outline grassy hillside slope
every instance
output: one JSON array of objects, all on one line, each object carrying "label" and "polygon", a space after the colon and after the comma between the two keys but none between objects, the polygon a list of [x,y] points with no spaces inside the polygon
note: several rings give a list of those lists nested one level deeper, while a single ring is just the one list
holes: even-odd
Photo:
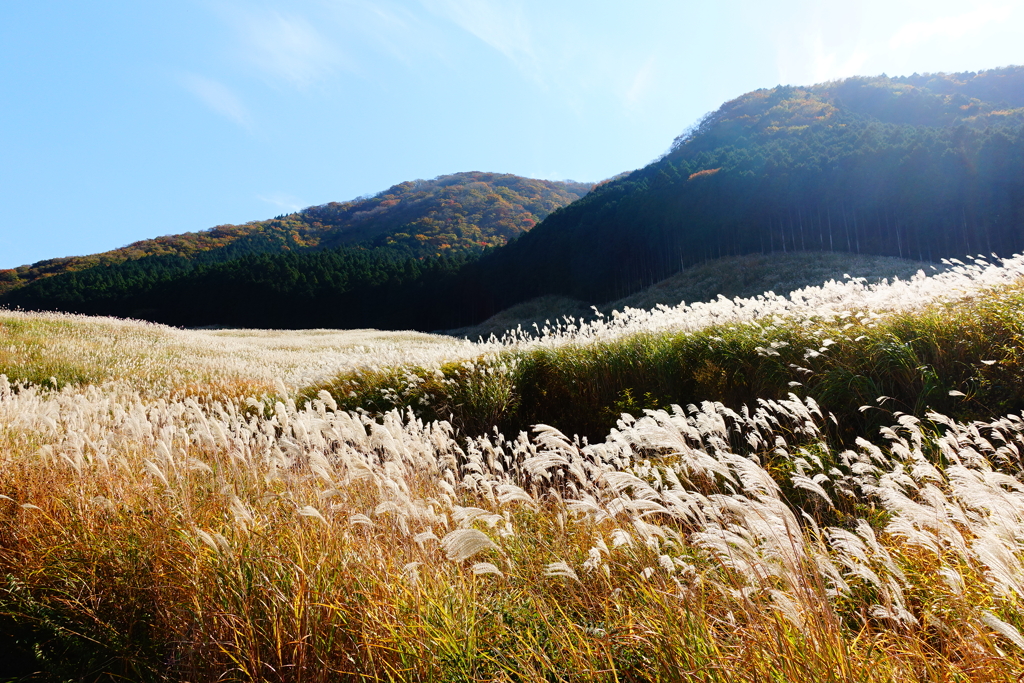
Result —
[{"label": "grassy hillside slope", "polygon": [[[734,407],[764,399],[782,399],[792,392],[814,396],[858,434],[869,428],[876,415],[857,410],[884,395],[899,410],[920,415],[930,409],[966,418],[1024,409],[1024,378],[1017,377],[1017,346],[1022,338],[1021,289],[1014,281],[1018,266],[1010,266],[1007,280],[983,297],[964,296],[961,273],[979,271],[953,262],[951,271],[928,277],[922,270],[909,279],[869,283],[860,277],[792,291],[787,298],[770,292],[758,296],[618,311],[587,321],[562,320],[509,334],[504,340],[511,347],[479,366],[455,364],[441,368],[357,370],[306,392],[328,389],[345,408],[411,408],[429,419],[448,419],[474,433],[497,426],[510,435],[539,422],[596,440],[615,426],[619,414],[712,400]],[[528,341],[539,332],[541,342]]]}]

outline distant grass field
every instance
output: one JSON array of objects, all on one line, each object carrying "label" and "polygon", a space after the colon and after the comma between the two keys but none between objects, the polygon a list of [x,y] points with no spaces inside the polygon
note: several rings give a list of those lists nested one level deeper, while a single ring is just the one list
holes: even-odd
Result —
[{"label": "distant grass field", "polygon": [[12,382],[22,382],[52,388],[98,384],[118,380],[128,381],[146,396],[190,394],[195,392],[217,398],[277,392],[279,382],[294,389],[342,370],[372,363],[431,362],[439,353],[446,357],[458,356],[459,345],[447,337],[409,332],[391,332],[372,330],[312,330],[290,331],[231,329],[185,330],[136,321],[60,314],[32,314],[0,310],[0,372]]},{"label": "distant grass field", "polygon": [[178,330],[130,321],[0,312],[0,662],[0,680],[18,681],[1012,681],[1024,674],[1024,418],[1021,403],[1024,259],[1001,264],[953,263],[945,274],[871,285],[848,280],[792,293],[631,311],[476,345],[442,336],[351,331]]}]

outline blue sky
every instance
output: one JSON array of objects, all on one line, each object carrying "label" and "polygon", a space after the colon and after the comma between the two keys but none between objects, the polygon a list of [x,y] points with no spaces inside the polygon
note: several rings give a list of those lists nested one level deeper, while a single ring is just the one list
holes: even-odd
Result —
[{"label": "blue sky", "polygon": [[646,164],[666,150],[673,138],[707,112],[750,90],[785,83],[799,85],[854,75],[976,70],[1024,63],[1024,2],[869,1],[843,2],[526,0],[89,0],[6,0],[0,11],[0,268],[114,248],[148,237],[270,217],[306,206],[372,194],[401,181],[471,170],[506,172],[541,178],[596,181]]}]

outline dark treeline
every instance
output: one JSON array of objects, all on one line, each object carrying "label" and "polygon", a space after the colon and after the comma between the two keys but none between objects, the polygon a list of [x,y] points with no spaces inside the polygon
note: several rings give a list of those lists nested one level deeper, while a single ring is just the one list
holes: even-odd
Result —
[{"label": "dark treeline", "polygon": [[815,250],[894,256],[928,261],[979,253],[1009,255],[1024,250],[1024,69],[1015,67],[979,73],[848,80],[804,88],[785,87],[756,91],[725,104],[677,140],[666,155],[646,167],[603,184],[506,245],[480,255],[470,251],[449,258],[428,257],[398,241],[311,252],[247,255],[227,261],[220,254],[190,264],[158,258],[44,278],[6,296],[0,302],[27,307],[134,316],[179,325],[315,326],[444,329],[473,324],[509,306],[540,295],[561,294],[597,304],[620,298],[693,264],[728,255]]},{"label": "dark treeline", "polygon": [[180,326],[213,325],[286,328],[335,327],[430,328],[434,299],[452,288],[455,274],[479,256],[466,251],[449,256],[419,258],[394,248],[365,248],[344,247],[330,250],[277,253],[249,253],[227,261],[158,256],[51,277],[5,295],[4,304],[31,310],[59,310],[77,313],[139,318]]}]

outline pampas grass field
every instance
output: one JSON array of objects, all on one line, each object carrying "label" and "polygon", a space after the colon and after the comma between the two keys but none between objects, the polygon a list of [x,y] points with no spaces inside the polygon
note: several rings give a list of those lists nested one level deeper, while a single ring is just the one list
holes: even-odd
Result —
[{"label": "pampas grass field", "polygon": [[181,330],[129,321],[0,310],[0,681],[1014,681],[1024,672],[1024,280],[1024,258],[951,262],[945,272],[875,283],[849,277],[794,292],[622,311],[585,321],[570,319],[473,343],[435,335],[357,331]]}]

